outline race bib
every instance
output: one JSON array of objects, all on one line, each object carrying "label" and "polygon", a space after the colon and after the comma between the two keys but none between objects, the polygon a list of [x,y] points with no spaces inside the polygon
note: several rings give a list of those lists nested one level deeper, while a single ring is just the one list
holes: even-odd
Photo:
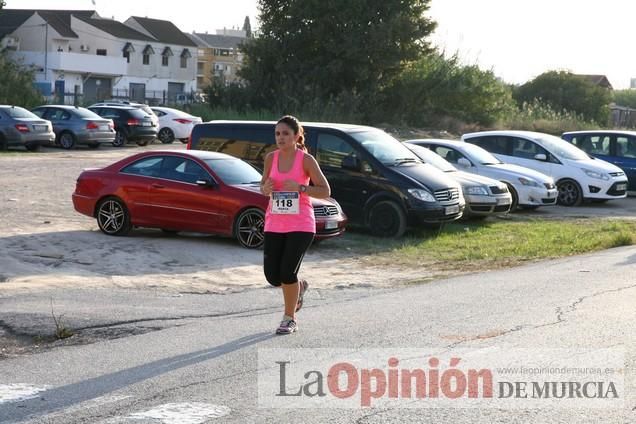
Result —
[{"label": "race bib", "polygon": [[272,202],[271,213],[276,214],[299,214],[299,204],[300,192],[272,192]]}]

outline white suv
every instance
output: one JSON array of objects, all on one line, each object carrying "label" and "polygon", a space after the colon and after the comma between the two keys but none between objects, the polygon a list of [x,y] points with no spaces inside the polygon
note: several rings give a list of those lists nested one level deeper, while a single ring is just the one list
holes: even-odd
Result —
[{"label": "white suv", "polygon": [[586,199],[599,202],[626,197],[627,183],[627,178],[622,170],[616,166],[602,160],[593,158],[583,151],[558,137],[543,133],[524,131],[486,131],[466,134],[462,135],[462,140],[479,146],[492,153],[504,162],[527,167],[553,177],[559,190],[558,203],[565,206],[578,206]]}]

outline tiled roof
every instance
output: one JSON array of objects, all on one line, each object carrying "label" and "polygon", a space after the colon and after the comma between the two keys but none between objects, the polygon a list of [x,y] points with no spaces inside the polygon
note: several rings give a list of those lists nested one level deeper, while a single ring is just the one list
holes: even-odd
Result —
[{"label": "tiled roof", "polygon": [[4,9],[0,14],[0,38],[4,37],[4,36],[13,32],[26,21],[29,17],[33,15],[34,11],[29,10]]},{"label": "tiled roof", "polygon": [[84,17],[89,18],[93,16],[98,16],[95,10],[54,10],[32,9],[4,9],[0,15],[0,32],[3,35],[14,31],[36,12],[57,32],[63,37],[74,38],[78,38],[78,36],[71,28],[71,15],[78,17]]},{"label": "tiled roof", "polygon": [[212,34],[198,33],[194,33],[194,36],[190,36],[195,41],[197,37],[203,42],[205,47],[216,48],[220,48],[237,49],[240,43],[247,41],[247,39],[242,37]]},{"label": "tiled roof", "polygon": [[156,40],[142,33],[137,31],[132,28],[117,21],[109,19],[98,19],[82,17],[77,16],[79,19],[101,30],[121,39],[127,39],[147,41],[156,41]]},{"label": "tiled roof", "polygon": [[193,41],[177,28],[173,23],[168,21],[148,18],[144,18],[134,16],[130,18],[133,19],[154,37],[159,41],[170,44],[183,45],[195,47],[196,45]]}]

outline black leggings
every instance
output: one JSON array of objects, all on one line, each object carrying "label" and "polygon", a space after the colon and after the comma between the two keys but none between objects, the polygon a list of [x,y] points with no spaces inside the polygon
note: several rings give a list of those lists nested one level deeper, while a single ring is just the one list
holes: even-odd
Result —
[{"label": "black leggings", "polygon": [[315,234],[307,232],[297,232],[283,233],[265,232],[264,245],[264,271],[267,281],[274,286],[280,286],[281,284],[292,284],[297,282],[297,276],[303,257],[313,240]]}]

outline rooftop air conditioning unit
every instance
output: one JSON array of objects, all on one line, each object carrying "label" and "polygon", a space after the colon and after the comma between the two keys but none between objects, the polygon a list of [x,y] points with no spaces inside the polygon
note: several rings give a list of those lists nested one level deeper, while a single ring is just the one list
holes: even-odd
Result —
[{"label": "rooftop air conditioning unit", "polygon": [[89,50],[89,46],[84,44],[83,43],[80,47],[80,50],[84,52],[88,52]]}]

